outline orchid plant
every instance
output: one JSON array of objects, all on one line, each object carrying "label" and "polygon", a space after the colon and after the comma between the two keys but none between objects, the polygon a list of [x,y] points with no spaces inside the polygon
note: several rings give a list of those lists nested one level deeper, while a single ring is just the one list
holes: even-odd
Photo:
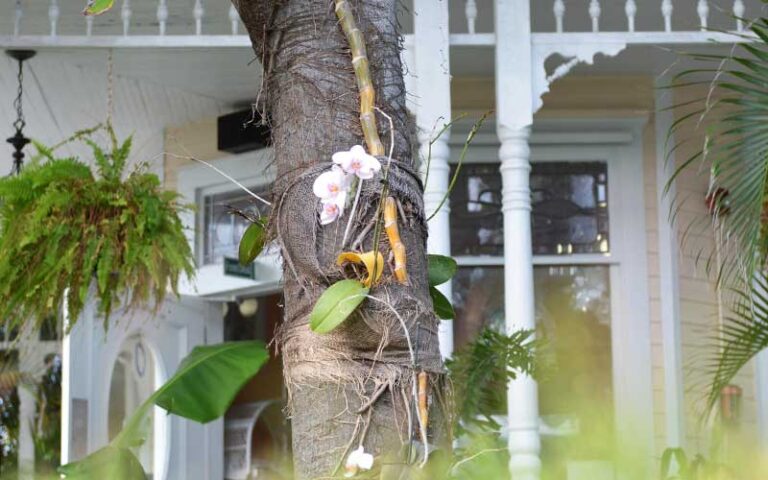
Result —
[{"label": "orchid plant", "polygon": [[368,154],[362,146],[356,144],[348,151],[337,152],[332,157],[333,165],[329,171],[323,173],[317,177],[313,185],[313,192],[320,199],[322,207],[320,214],[320,225],[330,224],[342,216],[352,187],[357,182],[357,196],[359,195],[362,180],[372,179],[381,169],[381,163],[372,155]]}]

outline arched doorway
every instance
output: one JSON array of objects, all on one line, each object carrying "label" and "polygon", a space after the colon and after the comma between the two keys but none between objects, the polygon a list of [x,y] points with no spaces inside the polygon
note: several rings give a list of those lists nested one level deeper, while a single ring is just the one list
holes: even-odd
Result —
[{"label": "arched doorway", "polygon": [[[163,365],[151,346],[141,334],[133,334],[124,340],[113,363],[109,388],[107,414],[108,437],[111,441],[122,429],[130,417],[141,405],[165,380]],[[168,430],[167,417],[156,408],[154,414],[148,417],[146,442],[135,452],[149,479],[164,480],[166,471]]]}]

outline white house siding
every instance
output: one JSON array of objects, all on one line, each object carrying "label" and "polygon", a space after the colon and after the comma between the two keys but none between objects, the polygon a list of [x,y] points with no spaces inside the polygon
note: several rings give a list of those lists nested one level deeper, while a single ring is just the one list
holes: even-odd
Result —
[{"label": "white house siding", "polygon": [[[88,62],[87,66],[75,64],[56,50],[41,52],[25,65],[24,108],[27,123],[26,136],[50,145],[67,138],[79,129],[92,127],[106,119],[107,105],[107,53],[103,50],[93,50],[93,55],[97,60]],[[133,136],[132,162],[148,162],[152,169],[162,177],[163,171],[164,129],[168,126],[184,124],[207,115],[215,115],[226,110],[227,105],[220,101],[185,91],[119,75],[113,82],[114,102],[113,123],[119,137]],[[16,93],[16,64],[4,55],[0,55],[0,137],[4,139],[12,134],[11,123],[15,117],[12,103]],[[3,143],[0,150],[7,153],[0,155],[0,175],[11,169],[10,146]],[[87,155],[88,149],[80,145],[63,148],[62,153]],[[32,147],[27,147],[27,152],[33,152]]]}]

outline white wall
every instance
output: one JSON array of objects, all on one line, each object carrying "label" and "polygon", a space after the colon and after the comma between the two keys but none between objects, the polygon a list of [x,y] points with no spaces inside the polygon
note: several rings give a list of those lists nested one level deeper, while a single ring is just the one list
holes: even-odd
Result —
[{"label": "white wall", "polygon": [[[25,133],[29,137],[50,145],[67,138],[76,130],[90,127],[105,121],[107,109],[107,52],[103,50],[79,51],[80,57],[72,55],[61,55],[55,50],[41,52],[25,65],[25,80],[24,109],[27,122]],[[114,102],[113,123],[119,137],[134,136],[132,162],[146,162],[162,177],[164,131],[166,127],[190,122],[206,115],[217,115],[227,110],[227,105],[222,101],[145,81],[119,75],[113,82]],[[11,124],[16,116],[12,105],[16,92],[16,63],[4,55],[0,55],[0,138],[5,139],[13,133]],[[3,142],[0,146],[0,175],[10,172],[12,147]],[[87,153],[88,149],[80,146],[63,148],[62,153],[72,154]],[[84,56],[91,56],[81,63],[76,60]],[[115,63],[120,62],[119,56],[115,54]],[[35,152],[31,145],[25,151]],[[172,57],[172,50],[163,54]],[[185,76],[189,72],[178,72]]]}]

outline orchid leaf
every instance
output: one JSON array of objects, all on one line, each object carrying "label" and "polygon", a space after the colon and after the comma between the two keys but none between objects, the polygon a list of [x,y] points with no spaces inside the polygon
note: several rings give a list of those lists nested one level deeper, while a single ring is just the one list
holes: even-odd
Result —
[{"label": "orchid leaf", "polygon": [[241,265],[247,265],[254,261],[256,257],[260,254],[264,247],[266,238],[264,225],[259,221],[250,224],[242,236],[239,246],[239,261]]},{"label": "orchid leaf", "polygon": [[434,286],[430,286],[429,288],[433,303],[435,313],[440,319],[450,320],[455,318],[455,312],[449,300]]},{"label": "orchid leaf", "polygon": [[430,286],[436,286],[447,282],[456,274],[457,268],[457,261],[451,257],[440,255],[429,254],[428,257],[428,282]]},{"label": "orchid leaf", "polygon": [[347,279],[331,285],[318,299],[310,315],[310,328],[317,333],[328,333],[335,329],[347,319],[367,296],[369,289],[357,280]]}]

